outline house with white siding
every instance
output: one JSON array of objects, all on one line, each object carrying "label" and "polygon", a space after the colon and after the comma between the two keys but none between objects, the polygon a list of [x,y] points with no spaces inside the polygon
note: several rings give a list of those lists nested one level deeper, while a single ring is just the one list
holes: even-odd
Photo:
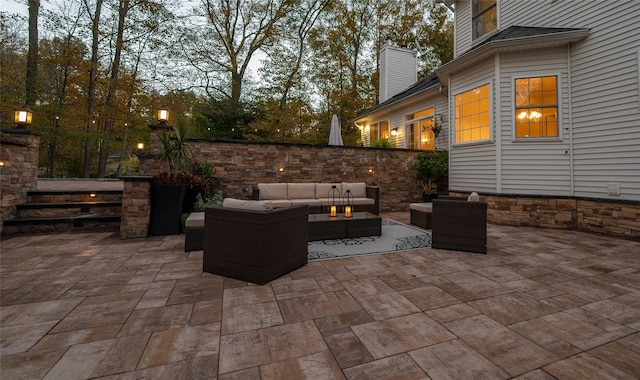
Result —
[{"label": "house with white siding", "polygon": [[[454,59],[440,67],[430,76],[395,94],[388,94],[377,106],[357,118],[356,124],[370,140],[383,137],[381,130],[387,127],[389,136],[399,148],[432,149],[436,147],[448,150],[450,159],[449,188],[452,193],[479,192],[489,199],[489,220],[496,223],[577,229],[640,238],[640,17],[640,1],[492,0],[444,0],[455,16]],[[434,146],[429,141],[428,128],[420,128],[428,125],[440,122],[443,129]]]}]

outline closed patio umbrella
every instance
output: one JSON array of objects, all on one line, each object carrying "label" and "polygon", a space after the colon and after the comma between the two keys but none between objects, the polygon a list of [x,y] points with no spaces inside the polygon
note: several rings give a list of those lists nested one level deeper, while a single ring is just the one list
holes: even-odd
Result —
[{"label": "closed patio umbrella", "polygon": [[341,134],[341,130],[340,123],[338,119],[337,115],[333,114],[332,120],[329,139],[329,145],[343,146],[344,145],[343,140]]}]

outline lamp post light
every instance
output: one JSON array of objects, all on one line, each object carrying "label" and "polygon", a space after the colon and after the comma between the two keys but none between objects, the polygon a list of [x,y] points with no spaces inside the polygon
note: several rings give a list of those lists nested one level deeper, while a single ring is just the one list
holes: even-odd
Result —
[{"label": "lamp post light", "polygon": [[170,114],[168,108],[164,107],[157,109],[157,121],[162,124],[168,123]]},{"label": "lamp post light", "polygon": [[29,109],[25,107],[22,108],[14,111],[14,122],[17,124],[18,128],[26,128],[32,122],[33,112]]},{"label": "lamp post light", "polygon": [[140,151],[144,150],[144,143],[141,142],[137,144],[137,149]]}]

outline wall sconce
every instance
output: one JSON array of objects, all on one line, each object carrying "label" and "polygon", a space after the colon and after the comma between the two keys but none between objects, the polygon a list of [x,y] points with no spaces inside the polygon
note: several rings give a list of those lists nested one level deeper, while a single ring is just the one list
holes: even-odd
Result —
[{"label": "wall sconce", "polygon": [[165,123],[169,121],[170,112],[169,111],[166,107],[164,107],[157,110],[157,121],[164,124]]},{"label": "wall sconce", "polygon": [[97,197],[97,194],[95,193],[90,193],[89,196],[89,198],[93,198],[92,199]]},{"label": "wall sconce", "polygon": [[368,173],[369,175],[373,175],[374,173],[374,171],[371,167],[369,170],[368,168]]},{"label": "wall sconce", "polygon": [[285,170],[285,168],[283,167],[279,167],[278,170],[278,172],[284,172]]},{"label": "wall sconce", "polygon": [[398,128],[397,127],[390,130],[392,131],[390,132],[391,136],[397,136],[398,132]]},{"label": "wall sconce", "polygon": [[0,167],[5,167],[6,165],[5,161],[0,161]]},{"label": "wall sconce", "polygon": [[435,117],[437,122],[442,122],[443,120],[443,114],[436,114]]},{"label": "wall sconce", "polygon": [[33,112],[29,109],[25,107],[14,111],[14,121],[17,125],[19,128],[23,128],[27,126],[32,123]]}]

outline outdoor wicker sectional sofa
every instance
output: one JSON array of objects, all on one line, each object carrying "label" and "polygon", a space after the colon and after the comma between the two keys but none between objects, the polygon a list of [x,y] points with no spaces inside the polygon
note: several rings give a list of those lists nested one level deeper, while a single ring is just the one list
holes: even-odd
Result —
[{"label": "outdoor wicker sectional sofa", "polygon": [[[343,182],[341,183],[260,183],[253,188],[252,199],[269,201],[274,208],[284,208],[302,204],[309,206],[309,213],[328,213],[328,206],[335,202],[339,206],[347,204],[346,194],[348,190],[350,195],[348,203],[357,211],[368,212],[379,215],[379,208],[380,188],[376,186],[368,186],[363,182]],[[336,197],[332,197],[332,186],[336,186]]]},{"label": "outdoor wicker sectional sofa", "polygon": [[433,200],[431,225],[432,231],[432,247],[436,248],[481,253],[487,253],[487,204],[486,199],[479,199],[476,201],[469,201],[468,198],[460,197],[446,197]]},{"label": "outdoor wicker sectional sofa", "polygon": [[229,207],[210,207],[205,209],[205,222],[203,256],[203,271],[262,285],[307,264],[308,258],[308,205],[299,205],[286,208],[260,210],[255,207],[261,205],[257,202],[246,205],[254,209],[245,209]]}]

